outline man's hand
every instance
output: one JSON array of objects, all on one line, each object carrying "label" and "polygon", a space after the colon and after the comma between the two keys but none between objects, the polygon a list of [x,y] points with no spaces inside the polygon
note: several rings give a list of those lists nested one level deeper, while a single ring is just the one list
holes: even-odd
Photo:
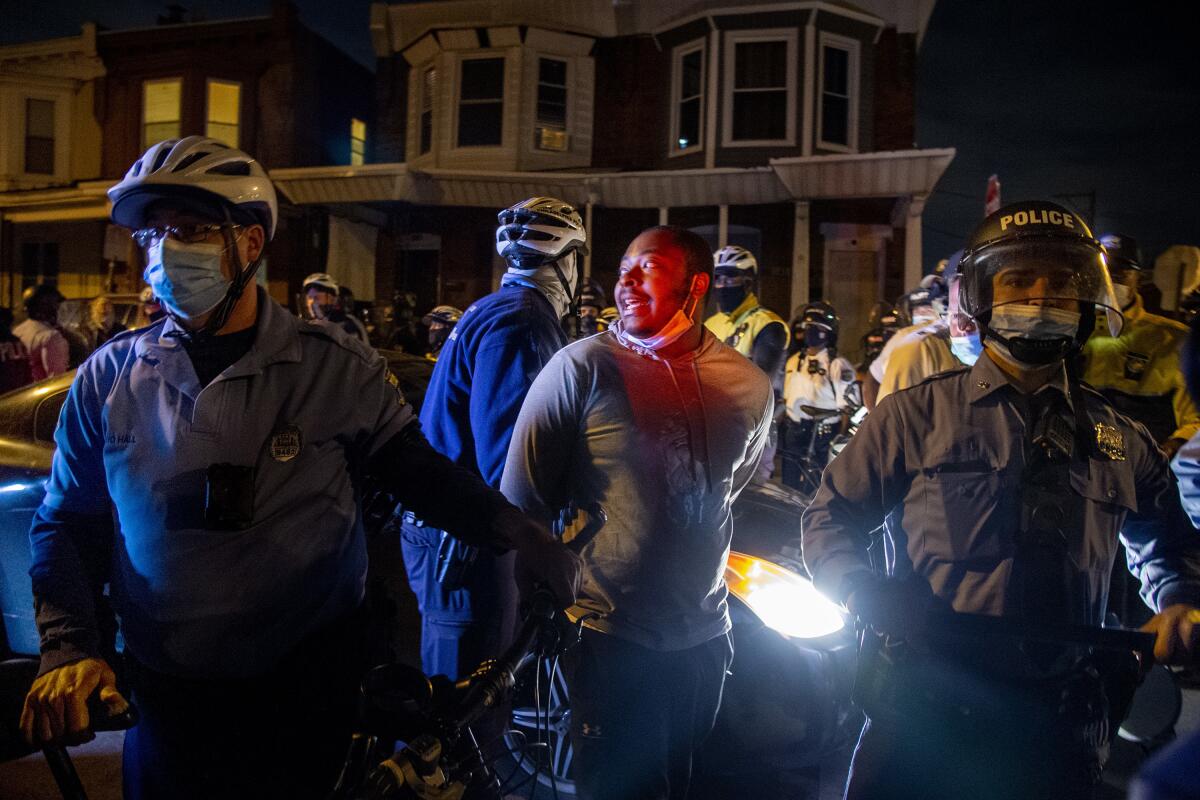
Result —
[{"label": "man's hand", "polygon": [[1154,656],[1157,661],[1167,664],[1183,665],[1196,664],[1200,657],[1200,609],[1184,604],[1177,604],[1168,607],[1156,615],[1141,628],[1142,631],[1154,633],[1156,637]]},{"label": "man's hand", "polygon": [[37,746],[49,744],[77,744],[92,740],[94,736],[90,729],[91,722],[87,705],[88,698],[98,690],[99,699],[113,715],[123,713],[128,707],[128,703],[117,690],[115,673],[105,661],[97,658],[87,658],[59,667],[36,678],[26,698],[19,725],[25,738],[30,744]]},{"label": "man's hand", "polygon": [[522,514],[514,508],[498,514],[494,523],[517,552],[515,568],[515,574],[521,596],[526,598],[538,584],[542,584],[551,591],[560,606],[564,608],[573,604],[579,591],[581,578],[581,558],[552,535],[548,529]]},{"label": "man's hand", "polygon": [[878,632],[902,639],[919,638],[927,631],[931,615],[940,604],[926,581],[913,577],[904,580],[874,576],[855,589],[847,599],[847,606],[849,610]]}]

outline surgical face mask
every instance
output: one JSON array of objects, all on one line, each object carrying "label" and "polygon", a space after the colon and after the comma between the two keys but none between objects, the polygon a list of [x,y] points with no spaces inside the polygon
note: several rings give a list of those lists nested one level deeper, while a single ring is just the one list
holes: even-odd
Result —
[{"label": "surgical face mask", "polygon": [[727,313],[731,312],[738,308],[746,298],[747,292],[745,285],[739,285],[730,287],[717,287],[715,290],[717,295],[718,307],[722,312]]},{"label": "surgical face mask", "polygon": [[1134,304],[1137,294],[1135,289],[1124,284],[1114,283],[1113,288],[1115,297],[1119,306],[1122,310],[1130,308]]},{"label": "surgical face mask", "polygon": [[1037,306],[1021,304],[1007,304],[993,308],[988,328],[1004,339],[993,342],[1008,358],[1019,366],[1032,367],[1042,366],[1064,358],[1078,330],[1080,322],[1080,313],[1049,306]]},{"label": "surgical face mask", "polygon": [[224,298],[232,283],[222,272],[222,257],[226,247],[215,243],[199,243],[185,244],[168,237],[160,240],[147,249],[147,265],[143,277],[161,304],[174,315],[187,319],[197,318],[213,310]]},{"label": "surgical face mask", "polygon": [[827,347],[830,337],[830,331],[816,325],[809,325],[804,330],[804,342],[806,347],[815,348],[823,348]]},{"label": "surgical face mask", "polygon": [[969,366],[973,366],[982,352],[983,347],[977,331],[967,335],[950,337],[950,345],[953,355],[962,363]]},{"label": "surgical face mask", "polygon": [[[686,333],[694,324],[693,316],[699,304],[699,298],[693,298],[691,294],[695,283],[694,276],[688,288],[688,297],[683,306],[678,310],[661,330],[650,336],[643,338],[636,337],[622,330],[623,326],[617,324],[613,328],[617,335],[626,342],[642,349],[656,351],[666,347],[676,341]],[[685,311],[690,303],[692,307],[690,312]]]}]

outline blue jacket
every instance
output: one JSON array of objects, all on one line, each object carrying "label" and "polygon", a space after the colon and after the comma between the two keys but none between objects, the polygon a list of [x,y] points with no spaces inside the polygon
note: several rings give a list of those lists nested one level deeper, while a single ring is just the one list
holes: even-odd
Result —
[{"label": "blue jacket", "polygon": [[425,435],[433,447],[460,465],[477,471],[488,485],[498,489],[516,419],[533,380],[554,354],[568,342],[552,304],[538,290],[521,286],[506,286],[472,304],[457,324],[439,356],[419,416]]}]

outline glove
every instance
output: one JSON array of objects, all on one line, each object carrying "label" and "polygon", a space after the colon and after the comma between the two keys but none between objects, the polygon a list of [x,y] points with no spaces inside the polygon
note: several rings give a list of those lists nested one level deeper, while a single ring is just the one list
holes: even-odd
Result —
[{"label": "glove", "polygon": [[880,576],[870,573],[859,580],[847,598],[847,606],[850,611],[879,633],[900,639],[920,639],[928,632],[930,620],[936,610],[944,608],[944,604],[936,598],[926,581],[916,576],[900,579]]},{"label": "glove", "polygon": [[565,608],[575,603],[580,586],[582,563],[580,557],[555,538],[548,529],[521,513],[513,506],[500,511],[493,520],[493,525],[502,536],[516,551],[515,575],[521,597],[528,598],[540,583],[552,593],[560,607]]},{"label": "glove", "polygon": [[1185,604],[1175,604],[1164,609],[1145,624],[1140,630],[1156,634],[1154,654],[1156,660],[1162,663],[1174,665],[1194,665],[1200,661],[1200,610]]},{"label": "glove", "polygon": [[123,713],[128,707],[128,703],[119,693],[116,686],[116,676],[106,661],[96,658],[86,658],[64,665],[43,674],[35,680],[26,697],[20,720],[20,727],[25,738],[30,744],[79,744],[93,739],[87,702],[94,691],[112,715]]}]

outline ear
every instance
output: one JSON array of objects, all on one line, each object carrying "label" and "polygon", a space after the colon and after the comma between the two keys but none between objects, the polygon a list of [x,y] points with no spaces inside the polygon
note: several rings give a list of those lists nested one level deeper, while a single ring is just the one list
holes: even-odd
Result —
[{"label": "ear", "polygon": [[262,253],[265,246],[266,238],[264,228],[260,225],[252,225],[247,228],[244,240],[246,244],[246,264],[252,263],[259,258]]},{"label": "ear", "polygon": [[692,295],[702,298],[708,291],[711,281],[710,274],[701,272],[695,274],[691,292]]}]

